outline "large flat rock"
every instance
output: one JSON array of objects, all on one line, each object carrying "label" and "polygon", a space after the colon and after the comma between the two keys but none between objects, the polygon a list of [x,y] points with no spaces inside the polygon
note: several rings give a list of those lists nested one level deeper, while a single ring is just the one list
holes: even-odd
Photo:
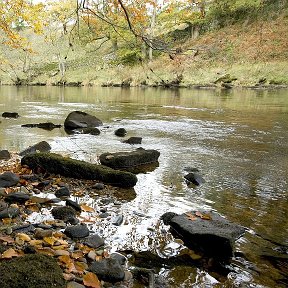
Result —
[{"label": "large flat rock", "polygon": [[165,224],[170,225],[171,229],[171,232],[174,236],[182,239],[187,247],[203,254],[204,255],[222,259],[231,258],[233,255],[235,242],[245,231],[244,227],[240,226],[229,221],[215,212],[211,211],[192,211],[179,215],[168,212],[161,217]]},{"label": "large flat rock", "polygon": [[120,187],[130,188],[135,186],[137,181],[137,177],[133,174],[129,172],[123,171],[115,170],[106,166],[93,164],[87,162],[64,157],[60,155],[53,153],[38,153],[34,154],[29,154],[23,157],[20,164],[29,166],[32,169],[40,168],[50,173],[62,175],[62,176],[80,179],[97,180],[101,181],[104,183],[109,184]]},{"label": "large flat rock", "polygon": [[99,159],[100,159],[101,164],[116,169],[126,169],[133,168],[138,166],[145,165],[157,162],[160,155],[160,154],[161,153],[156,150],[148,150],[141,148],[139,148],[134,151],[130,152],[105,153],[100,155]]}]

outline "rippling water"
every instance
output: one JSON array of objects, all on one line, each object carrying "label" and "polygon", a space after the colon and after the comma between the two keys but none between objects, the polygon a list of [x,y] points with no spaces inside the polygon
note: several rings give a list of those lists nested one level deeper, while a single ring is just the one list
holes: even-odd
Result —
[{"label": "rippling water", "polygon": [[[99,88],[20,87],[0,87],[0,111],[18,112],[22,116],[17,119],[1,119],[0,148],[12,151],[19,151],[44,139],[51,144],[53,151],[67,154],[74,158],[97,162],[98,157],[102,152],[128,151],[132,149],[131,145],[124,144],[113,134],[118,127],[125,127],[129,136],[139,136],[144,138],[141,147],[160,150],[160,166],[152,172],[138,175],[138,182],[135,188],[137,196],[134,200],[114,209],[116,213],[124,214],[124,225],[117,227],[108,223],[96,222],[89,227],[102,234],[111,250],[132,249],[141,251],[150,249],[162,256],[175,255],[183,248],[161,225],[158,220],[163,213],[169,211],[180,213],[199,208],[214,209],[230,220],[247,227],[247,233],[237,243],[237,255],[232,262],[233,270],[226,279],[216,280],[213,275],[194,267],[162,269],[158,272],[169,280],[171,287],[285,287],[288,283],[288,265],[287,261],[288,233],[288,94],[288,90],[267,91],[233,90],[234,91],[141,89]],[[55,129],[50,132],[36,128],[21,128],[21,124],[45,122],[50,121],[56,124],[62,124],[68,113],[75,110],[80,110],[93,114],[104,121],[100,136],[84,135],[67,135],[63,129]],[[185,167],[197,167],[207,182],[196,189],[189,188],[183,180]],[[100,204],[87,196],[84,200],[96,208]]]}]

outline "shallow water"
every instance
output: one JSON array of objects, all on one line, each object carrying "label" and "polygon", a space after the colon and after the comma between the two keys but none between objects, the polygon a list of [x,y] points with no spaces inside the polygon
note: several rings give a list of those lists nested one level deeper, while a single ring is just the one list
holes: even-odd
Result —
[{"label": "shallow water", "polygon": [[[247,227],[247,232],[236,244],[237,255],[231,264],[233,272],[220,282],[218,278],[195,267],[176,267],[172,269],[162,269],[158,272],[168,280],[170,287],[285,287],[288,283],[288,251],[288,116],[288,90],[267,91],[243,90],[224,91],[183,89],[179,90],[148,89],[28,87],[0,86],[0,111],[18,112],[21,117],[17,119],[1,118],[0,128],[0,148],[12,151],[20,151],[42,140],[48,141],[52,145],[52,150],[79,159],[96,162],[102,152],[128,151],[132,149],[130,145],[122,143],[113,133],[117,128],[124,127],[128,132],[128,136],[138,136],[143,137],[142,147],[161,151],[159,167],[152,172],[138,175],[138,182],[135,188],[137,196],[134,200],[113,208],[116,213],[124,215],[124,224],[118,227],[98,220],[89,227],[104,236],[110,250],[152,250],[162,257],[175,255],[183,248],[181,244],[177,243],[159,222],[159,218],[164,212],[171,211],[181,213],[194,209],[214,209],[231,221]],[[21,124],[51,121],[55,124],[62,124],[68,113],[75,110],[80,110],[93,114],[104,122],[100,136],[84,135],[67,135],[63,128],[47,131],[36,128],[22,128]],[[183,180],[185,167],[197,167],[207,182],[196,188],[189,188]],[[80,199],[97,208],[98,202],[87,197]]]}]

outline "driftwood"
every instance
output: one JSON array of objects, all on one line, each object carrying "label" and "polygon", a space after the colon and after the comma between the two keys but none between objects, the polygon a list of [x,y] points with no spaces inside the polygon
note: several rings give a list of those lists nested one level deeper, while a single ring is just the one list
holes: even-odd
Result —
[{"label": "driftwood", "polygon": [[137,181],[137,177],[133,174],[129,172],[123,171],[115,170],[106,166],[93,164],[87,162],[64,157],[60,155],[52,153],[38,153],[34,154],[30,154],[23,157],[20,164],[29,166],[31,169],[35,169],[40,168],[47,172],[55,174],[59,174],[63,176],[81,179],[96,180],[104,182],[102,183],[110,184],[114,186],[129,188],[130,187],[134,187]]}]

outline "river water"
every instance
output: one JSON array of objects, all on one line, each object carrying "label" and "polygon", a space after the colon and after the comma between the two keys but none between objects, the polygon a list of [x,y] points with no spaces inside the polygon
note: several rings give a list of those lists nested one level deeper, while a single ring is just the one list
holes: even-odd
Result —
[{"label": "river water", "polygon": [[[159,167],[153,171],[145,174],[138,174],[138,182],[135,189],[137,195],[135,199],[122,205],[120,209],[127,224],[102,229],[95,224],[91,229],[99,230],[112,250],[152,250],[162,256],[169,255],[176,255],[181,245],[170,236],[159,223],[159,216],[168,211],[181,213],[194,209],[213,209],[228,219],[247,228],[247,232],[236,244],[236,255],[231,264],[233,272],[229,273],[227,278],[221,280],[199,268],[191,267],[176,267],[172,269],[161,268],[158,273],[165,277],[172,287],[284,287],[288,285],[288,220],[288,90],[265,91],[259,90],[192,90],[188,89],[172,90],[145,88],[146,89],[96,88],[24,87],[0,86],[0,103],[1,111],[18,112],[21,117],[17,119],[1,119],[0,128],[0,148],[12,151],[20,151],[42,140],[46,140],[51,144],[53,152],[58,152],[78,159],[96,162],[99,155],[104,152],[129,151],[135,148],[123,143],[113,134],[117,128],[124,127],[128,132],[128,136],[143,136],[142,147],[160,151]],[[22,128],[21,124],[48,122],[62,125],[69,112],[79,110],[92,114],[104,121],[100,136],[84,135],[67,135],[63,128],[47,131],[36,128]],[[199,169],[207,182],[196,188],[187,187],[184,181],[185,167],[194,167]],[[162,231],[169,235],[162,236]]]}]

